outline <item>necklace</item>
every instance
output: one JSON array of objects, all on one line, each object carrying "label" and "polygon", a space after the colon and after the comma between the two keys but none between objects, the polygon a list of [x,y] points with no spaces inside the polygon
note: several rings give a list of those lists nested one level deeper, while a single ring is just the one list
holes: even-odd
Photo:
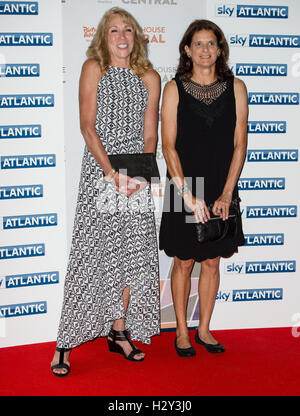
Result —
[{"label": "necklace", "polygon": [[227,85],[227,81],[221,82],[217,80],[211,83],[206,85],[202,85],[185,76],[182,76],[181,79],[183,86],[184,90],[198,100],[208,105],[215,101],[226,89]]}]

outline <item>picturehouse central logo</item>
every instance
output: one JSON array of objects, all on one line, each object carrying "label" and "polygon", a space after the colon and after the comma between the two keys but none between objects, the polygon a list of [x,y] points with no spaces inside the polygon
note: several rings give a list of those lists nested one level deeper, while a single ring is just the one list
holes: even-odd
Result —
[{"label": "picturehouse central logo", "polygon": [[166,27],[164,26],[147,26],[143,28],[145,38],[151,43],[161,44],[166,43]]}]

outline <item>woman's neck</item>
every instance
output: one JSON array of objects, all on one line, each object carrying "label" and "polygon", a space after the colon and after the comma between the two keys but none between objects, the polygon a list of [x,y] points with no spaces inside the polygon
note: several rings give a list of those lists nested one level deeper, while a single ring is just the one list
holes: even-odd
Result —
[{"label": "woman's neck", "polygon": [[195,82],[202,85],[207,85],[211,84],[217,80],[217,76],[216,73],[215,68],[200,69],[194,68],[193,69],[190,78]]}]

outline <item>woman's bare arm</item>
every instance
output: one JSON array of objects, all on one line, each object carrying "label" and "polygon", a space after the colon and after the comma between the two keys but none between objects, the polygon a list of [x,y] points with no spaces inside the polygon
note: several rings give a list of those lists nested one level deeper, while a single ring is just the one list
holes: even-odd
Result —
[{"label": "woman's bare arm", "polygon": [[157,72],[153,70],[149,70],[143,77],[142,79],[147,88],[148,92],[148,101],[147,108],[145,112],[144,121],[144,129],[143,133],[144,141],[144,153],[156,153],[156,148],[158,136],[158,132],[159,102],[161,90],[160,76]]},{"label": "woman's bare arm", "polygon": [[[178,189],[186,184],[180,160],[175,147],[177,132],[177,110],[179,99],[177,86],[175,81],[171,81],[166,84],[164,91],[161,114],[162,120],[162,149],[170,175]],[[207,208],[205,202],[198,199],[189,191],[183,195],[185,204],[193,211],[197,222],[202,222],[207,220],[210,216]]]},{"label": "woman's bare arm", "polygon": [[232,198],[232,194],[237,182],[245,160],[247,145],[247,132],[248,110],[248,96],[246,86],[242,80],[235,78],[234,81],[234,89],[236,105],[236,124],[234,136],[234,151],[227,178],[222,194],[215,203],[213,209],[213,213],[220,216],[220,212],[217,212],[217,209],[221,209],[223,219],[228,218],[229,208]]},{"label": "woman's bare arm", "polygon": [[96,60],[88,59],[83,65],[79,85],[79,98],[80,120],[80,129],[89,150],[103,170],[106,176],[111,171],[112,167],[101,140],[98,135],[95,129],[95,125],[97,110],[97,87],[102,75],[99,65]]}]

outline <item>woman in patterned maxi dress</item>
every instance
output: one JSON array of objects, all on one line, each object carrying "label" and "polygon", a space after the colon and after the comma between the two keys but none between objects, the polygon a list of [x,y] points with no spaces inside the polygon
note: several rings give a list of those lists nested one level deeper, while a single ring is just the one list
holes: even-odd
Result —
[{"label": "woman in patterned maxi dress", "polygon": [[144,360],[144,353],[135,347],[131,340],[140,341],[149,345],[151,337],[159,333],[160,326],[158,251],[152,199],[150,185],[115,171],[108,158],[110,154],[155,152],[157,139],[158,107],[160,92],[160,78],[147,59],[145,42],[141,28],[129,12],[114,7],[104,14],[87,54],[89,58],[83,65],[80,81],[79,95],[81,131],[86,143],[84,151],[70,255],[65,282],[64,298],[57,340],[57,347],[51,366],[54,376],[65,376],[70,372],[69,350],[96,337],[107,337],[110,351],[120,353],[128,360],[139,362]]}]

